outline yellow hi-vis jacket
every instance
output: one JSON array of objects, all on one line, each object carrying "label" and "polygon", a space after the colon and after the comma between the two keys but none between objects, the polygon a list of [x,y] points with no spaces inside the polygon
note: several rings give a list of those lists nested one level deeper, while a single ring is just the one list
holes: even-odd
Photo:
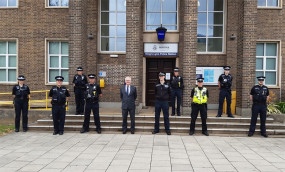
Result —
[{"label": "yellow hi-vis jacket", "polygon": [[202,104],[207,103],[207,96],[206,91],[207,93],[207,88],[203,87],[202,91],[201,89],[200,91],[198,87],[197,86],[194,90],[193,102],[198,104]]}]

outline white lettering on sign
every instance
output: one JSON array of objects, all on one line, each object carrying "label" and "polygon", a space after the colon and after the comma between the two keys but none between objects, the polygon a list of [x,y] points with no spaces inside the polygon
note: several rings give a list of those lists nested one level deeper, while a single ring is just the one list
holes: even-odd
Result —
[{"label": "white lettering on sign", "polygon": [[177,56],[178,54],[178,43],[145,43],[144,46],[144,55],[147,56]]}]

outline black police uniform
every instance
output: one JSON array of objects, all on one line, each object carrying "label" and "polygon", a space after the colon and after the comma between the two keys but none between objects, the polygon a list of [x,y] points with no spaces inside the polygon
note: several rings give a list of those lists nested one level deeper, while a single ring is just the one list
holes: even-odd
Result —
[{"label": "black police uniform", "polygon": [[168,83],[160,84],[162,83],[158,82],[155,87],[155,94],[156,98],[155,105],[155,128],[153,132],[153,134],[155,134],[159,132],[159,127],[160,113],[162,108],[164,119],[164,124],[166,133],[169,135],[171,134],[170,130],[169,121],[169,106],[168,102],[170,93],[171,95],[170,88],[170,87]]},{"label": "black police uniform", "polygon": [[84,98],[85,86],[87,83],[87,79],[85,75],[80,75],[76,74],[74,77],[73,82],[74,85],[75,83],[74,90],[75,95],[76,109],[76,114],[83,114],[84,112],[84,105],[85,103]]},{"label": "black police uniform", "polygon": [[101,127],[99,113],[99,95],[102,94],[101,88],[96,84],[90,84],[90,83],[86,85],[85,90],[85,98],[86,102],[85,111],[85,117],[84,121],[83,128],[81,131],[81,133],[87,132],[89,131],[89,127],[91,110],[93,111],[94,119],[95,126],[98,133],[101,133]]},{"label": "black police uniform", "polygon": [[15,111],[15,131],[18,132],[20,127],[20,123],[21,111],[22,113],[22,123],[23,131],[27,131],[28,127],[27,125],[28,123],[28,105],[29,99],[28,95],[30,94],[30,90],[28,86],[24,84],[22,87],[19,85],[15,85],[12,90],[12,95],[15,95],[14,101]]},{"label": "black police uniform", "polygon": [[266,135],[266,129],[265,122],[266,124],[267,106],[266,102],[267,100],[267,96],[269,96],[269,91],[267,87],[263,85],[262,86],[258,85],[255,85],[251,90],[250,95],[252,95],[253,101],[252,110],[252,114],[250,127],[249,132],[249,136],[253,135],[253,134],[255,131],[258,114],[259,112],[260,114],[260,120],[261,126],[260,124],[261,135],[265,136]]},{"label": "black police uniform", "polygon": [[233,77],[229,74],[228,75],[222,74],[221,74],[219,78],[220,86],[219,101],[219,108],[218,112],[217,117],[221,117],[222,113],[223,105],[225,97],[226,98],[227,104],[227,113],[229,117],[233,117],[232,113],[231,112],[231,89]]},{"label": "black police uniform", "polygon": [[177,115],[180,116],[180,109],[182,93],[184,86],[183,82],[183,78],[180,76],[173,76],[171,79],[170,84],[171,82],[171,94],[172,110],[172,114],[170,115],[174,116],[175,114],[175,100],[177,96]]},{"label": "black police uniform", "polygon": [[54,128],[54,134],[63,134],[64,130],[65,117],[66,113],[66,97],[70,97],[69,91],[65,88],[67,87],[61,86],[62,87],[53,86],[49,93],[49,97],[52,97],[52,102],[51,100],[52,106],[52,113]]}]

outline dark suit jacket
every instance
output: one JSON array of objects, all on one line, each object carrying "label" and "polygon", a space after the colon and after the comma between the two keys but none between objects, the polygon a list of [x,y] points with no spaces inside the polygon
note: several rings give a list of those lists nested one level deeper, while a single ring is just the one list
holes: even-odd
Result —
[{"label": "dark suit jacket", "polygon": [[120,97],[122,101],[122,109],[128,109],[128,108],[130,109],[135,108],[135,101],[137,97],[137,94],[136,87],[135,87],[131,85],[130,88],[130,93],[131,94],[127,95],[126,91],[125,87],[126,89],[125,85],[120,88]]}]

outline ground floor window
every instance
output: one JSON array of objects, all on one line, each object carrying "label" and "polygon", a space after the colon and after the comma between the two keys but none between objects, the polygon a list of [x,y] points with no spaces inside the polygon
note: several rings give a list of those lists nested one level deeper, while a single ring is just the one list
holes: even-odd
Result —
[{"label": "ground floor window", "polygon": [[[277,86],[277,78],[278,72],[277,74],[278,68],[278,43],[257,43],[256,46],[256,76],[264,76],[266,77],[265,81],[265,85]],[[257,84],[257,80],[256,78],[256,82]]]},{"label": "ground floor window", "polygon": [[9,82],[16,82],[17,68],[17,46],[16,41],[0,41],[0,82],[4,83]]},{"label": "ground floor window", "polygon": [[258,7],[279,7],[279,0],[258,0]]},{"label": "ground floor window", "polygon": [[69,78],[68,79],[69,61],[69,55],[68,50],[69,52],[69,47],[68,42],[54,41],[49,41],[48,44],[48,82],[51,83],[55,82],[55,77],[60,75],[64,77],[64,82],[68,82]]},{"label": "ground floor window", "polygon": [[48,0],[48,6],[51,7],[68,7],[69,5],[69,0]]}]

